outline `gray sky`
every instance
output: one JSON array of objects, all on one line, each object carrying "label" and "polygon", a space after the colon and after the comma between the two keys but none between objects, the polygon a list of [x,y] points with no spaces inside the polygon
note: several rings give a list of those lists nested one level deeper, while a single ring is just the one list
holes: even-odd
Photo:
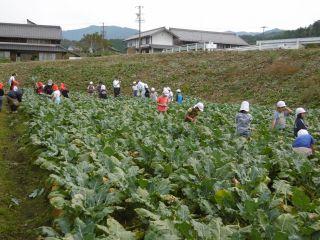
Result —
[{"label": "gray sky", "polygon": [[185,1],[163,0],[76,0],[57,0],[53,1],[45,0],[0,0],[0,7],[1,11],[0,18],[0,22],[10,22],[25,23],[27,18],[39,24],[60,25],[65,30],[84,27],[91,25],[102,25],[102,21],[107,25],[116,25],[126,27],[137,28],[136,18],[135,14],[137,5],[143,5],[144,19],[143,30],[146,30],[163,26],[185,28],[219,31],[261,31],[261,26],[267,26],[268,28],[295,29],[301,26],[307,26],[315,21],[320,19],[320,0],[222,0],[207,0]]}]

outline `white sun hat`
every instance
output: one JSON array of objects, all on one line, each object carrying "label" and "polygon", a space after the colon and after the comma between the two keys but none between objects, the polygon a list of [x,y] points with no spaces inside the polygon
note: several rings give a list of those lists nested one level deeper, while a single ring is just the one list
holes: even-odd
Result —
[{"label": "white sun hat", "polygon": [[100,87],[101,90],[106,90],[106,86],[105,85],[101,85],[101,89]]},{"label": "white sun hat", "polygon": [[177,93],[181,93],[181,90],[179,89],[176,90]]},{"label": "white sun hat", "polygon": [[166,89],[163,90],[163,95],[168,96],[169,95],[169,91]]},{"label": "white sun hat", "polygon": [[92,85],[94,83],[92,81],[88,84]]},{"label": "white sun hat", "polygon": [[148,84],[145,84],[144,87],[147,88],[148,88]]},{"label": "white sun hat", "polygon": [[134,81],[133,84],[136,84],[136,81]]},{"label": "white sun hat", "polygon": [[244,111],[249,112],[250,108],[249,106],[250,106],[248,101],[243,101],[241,104],[240,111]]},{"label": "white sun hat", "polygon": [[282,108],[282,107],[286,107],[286,103],[284,101],[281,101],[277,102],[277,107]]},{"label": "white sun hat", "polygon": [[204,110],[204,104],[201,102],[197,103],[194,107],[194,108],[198,108],[202,113]]},{"label": "white sun hat", "polygon": [[296,115],[303,114],[301,113],[306,113],[306,110],[303,108],[297,108],[296,111]]},{"label": "white sun hat", "polygon": [[299,136],[308,135],[309,134],[307,130],[303,129],[299,130],[297,134],[298,136],[299,138]]},{"label": "white sun hat", "polygon": [[152,87],[151,90],[153,93],[155,90],[155,88]]}]

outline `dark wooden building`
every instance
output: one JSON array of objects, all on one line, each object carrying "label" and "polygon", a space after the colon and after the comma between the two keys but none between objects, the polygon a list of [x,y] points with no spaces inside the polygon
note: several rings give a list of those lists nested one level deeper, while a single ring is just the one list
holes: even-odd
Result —
[{"label": "dark wooden building", "polygon": [[38,25],[28,20],[27,24],[4,23],[0,23],[0,58],[4,58],[9,59],[12,61],[20,61],[41,60],[39,61],[62,59],[66,58],[67,52],[69,52],[60,45],[62,38],[62,30],[60,26]]}]

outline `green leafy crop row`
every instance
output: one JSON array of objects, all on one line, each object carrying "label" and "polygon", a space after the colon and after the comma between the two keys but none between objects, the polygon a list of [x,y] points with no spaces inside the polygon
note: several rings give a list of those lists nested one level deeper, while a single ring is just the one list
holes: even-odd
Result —
[{"label": "green leafy crop row", "polygon": [[[239,106],[235,105],[206,103],[206,108],[196,124],[185,123],[183,119],[187,108],[196,102],[189,100],[181,106],[172,104],[166,115],[158,115],[155,104],[147,100],[127,99],[110,99],[103,101],[80,95],[64,101],[59,107],[39,96],[26,94],[24,110],[30,114],[29,132],[32,143],[43,149],[37,161],[42,168],[52,171],[50,177],[53,187],[49,197],[50,203],[59,212],[53,227],[43,227],[44,234],[50,239],[144,239],[149,240],[164,239],[318,239],[320,231],[320,180],[319,153],[312,159],[305,159],[293,153],[290,146],[293,140],[291,130],[279,133],[269,131],[272,110],[265,107],[252,106],[254,132],[250,142],[235,136],[234,118]],[[308,122],[312,129],[319,129],[319,110],[309,110]]]}]

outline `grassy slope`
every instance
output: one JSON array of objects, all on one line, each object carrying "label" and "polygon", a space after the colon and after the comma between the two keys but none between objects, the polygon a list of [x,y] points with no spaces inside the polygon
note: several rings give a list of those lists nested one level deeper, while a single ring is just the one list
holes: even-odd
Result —
[{"label": "grassy slope", "polygon": [[[33,165],[35,154],[32,149],[24,149],[18,150],[20,147],[25,145],[21,136],[27,128],[22,124],[23,118],[20,114],[12,115],[4,111],[0,113],[0,203],[0,240],[22,240],[35,239],[36,236],[35,229],[46,224],[51,224],[48,221],[50,217],[50,208],[45,194],[34,199],[29,199],[28,196],[34,190],[43,186],[48,173]],[[20,203],[18,207],[12,202],[12,198],[18,199]]]},{"label": "grassy slope", "polygon": [[19,76],[27,85],[31,84],[30,78],[32,75],[40,77],[44,81],[50,78],[58,82],[63,81],[70,85],[71,89],[84,89],[89,81],[97,82],[101,80],[105,81],[110,90],[112,78],[118,75],[123,79],[124,92],[128,94],[130,90],[129,84],[134,80],[141,79],[150,85],[159,88],[169,84],[173,89],[181,88],[185,94],[201,97],[214,102],[236,102],[247,99],[255,103],[266,104],[273,104],[280,99],[284,99],[290,104],[309,106],[319,106],[320,98],[319,92],[320,80],[320,49],[309,50],[251,52],[238,53],[234,52],[194,53],[166,54],[134,56],[115,56],[77,61],[62,61],[41,63],[37,62],[4,64],[0,64],[0,79],[7,79],[11,72],[17,72]]}]

